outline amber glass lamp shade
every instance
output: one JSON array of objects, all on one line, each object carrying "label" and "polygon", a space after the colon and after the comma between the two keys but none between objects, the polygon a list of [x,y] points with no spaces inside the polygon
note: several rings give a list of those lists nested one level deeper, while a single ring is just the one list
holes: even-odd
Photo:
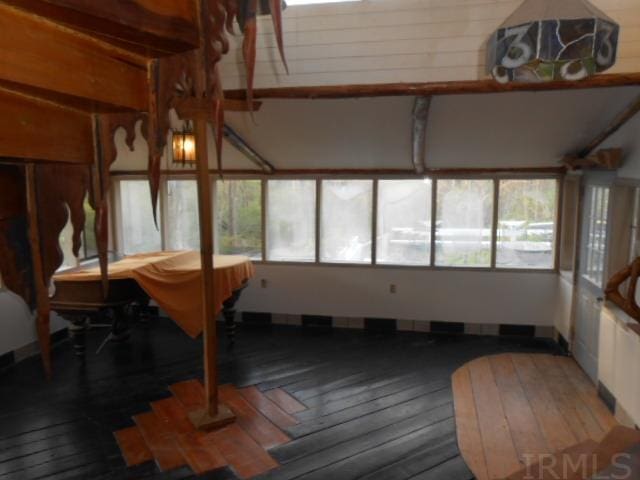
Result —
[{"label": "amber glass lamp shade", "polygon": [[194,163],[196,162],[195,136],[192,132],[184,131],[179,132],[174,132],[172,144],[173,152],[173,162],[181,164]]}]

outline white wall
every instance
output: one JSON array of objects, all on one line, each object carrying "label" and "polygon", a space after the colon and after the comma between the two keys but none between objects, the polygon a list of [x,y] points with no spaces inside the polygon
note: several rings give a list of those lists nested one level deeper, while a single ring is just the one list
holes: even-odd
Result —
[{"label": "white wall", "polygon": [[[0,355],[10,351],[13,351],[37,341],[37,335],[34,319],[23,300],[16,295],[6,290],[0,290],[0,322],[2,326],[2,333],[0,336]],[[67,323],[56,315],[52,315],[51,324],[51,333],[57,331],[67,326]]]},{"label": "white wall", "polygon": [[624,154],[624,162],[623,166],[618,173],[618,177],[623,178],[640,180],[640,114],[636,114],[636,116],[631,120],[620,130],[609,139],[602,147],[607,148],[612,147],[623,148]]},{"label": "white wall", "polygon": [[637,324],[637,322],[615,307],[603,309],[600,322],[598,378],[616,398],[617,404],[631,419],[631,423],[636,425],[640,424],[640,375],[638,375],[638,365],[640,365],[640,335],[628,328],[629,324]]},{"label": "white wall", "polygon": [[[311,314],[341,317],[364,317],[490,324],[530,324],[544,326],[553,326],[558,278],[554,273],[523,273],[456,270],[435,270],[392,268],[279,265],[258,264],[250,287],[244,292],[238,305],[239,310],[291,314]],[[389,294],[389,287],[393,282],[397,287],[397,293]],[[261,279],[267,280],[267,288],[261,288]]]},{"label": "white wall", "polygon": [[[629,324],[638,323],[608,301],[600,316],[598,352],[598,378],[616,398],[617,404],[624,412],[618,419],[631,425],[640,423],[640,377],[637,372],[640,361],[640,335],[628,328]],[[617,175],[619,179],[640,181],[640,113],[603,144],[601,148],[622,148],[624,152],[624,163]],[[569,341],[572,308],[575,286],[561,278],[557,306],[557,314],[555,318],[555,326]]]},{"label": "white wall", "polygon": [[563,276],[559,276],[558,279],[555,309],[555,314],[553,324],[558,332],[570,343],[572,337],[571,326],[571,322],[573,306],[574,292],[574,286],[571,280]]},{"label": "white wall", "polygon": [[[640,94],[639,87],[545,92],[526,92],[472,95],[438,96],[433,99],[428,119],[426,165],[431,168],[478,168],[559,166],[563,156],[580,148],[601,132],[614,116]],[[319,168],[412,168],[412,121],[413,97],[384,97],[375,98],[327,100],[266,100],[259,112],[255,114],[255,124],[247,114],[227,113],[227,120],[254,148],[280,169]]]},{"label": "white wall", "polygon": [[[255,84],[259,87],[449,81],[454,80],[476,80],[485,77],[485,44],[490,35],[521,4],[523,0],[365,0],[357,2],[288,7],[284,13],[285,46],[290,75],[286,75],[277,54],[270,17],[258,21],[258,45]],[[618,62],[609,72],[632,72],[640,70],[640,4],[635,0],[590,0],[621,25]],[[239,37],[230,37],[232,50],[224,59],[221,67],[225,88],[245,88],[246,84]]]},{"label": "white wall", "polygon": [[[142,123],[138,122],[135,128],[135,137],[132,151],[126,144],[126,133],[123,128],[117,130],[114,138],[118,154],[112,166],[111,171],[146,171],[148,167],[148,145],[141,130]],[[259,169],[228,142],[223,140],[223,169]],[[170,133],[167,137],[167,146],[161,161],[161,169],[175,171],[193,170],[195,173],[195,166],[174,164],[170,153],[168,149],[172,143]],[[213,169],[217,168],[217,160],[213,130],[209,126],[208,131],[208,152],[209,166]],[[170,117],[171,128],[181,131],[183,127],[183,123],[172,110]]]}]

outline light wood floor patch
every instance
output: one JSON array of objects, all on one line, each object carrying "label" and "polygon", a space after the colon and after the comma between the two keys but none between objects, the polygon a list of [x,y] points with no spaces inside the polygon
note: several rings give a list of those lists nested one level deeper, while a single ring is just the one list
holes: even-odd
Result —
[{"label": "light wood floor patch", "polygon": [[477,359],[465,364],[452,377],[458,441],[463,457],[478,480],[493,480],[502,479],[537,461],[540,455],[555,454],[584,441],[599,442],[618,423],[599,398],[595,389],[575,362],[571,358],[542,354],[502,354]]},{"label": "light wood floor patch", "polygon": [[[115,435],[128,467],[138,465],[154,459],[161,470],[166,472],[187,464],[198,476],[229,465],[239,478],[250,478],[276,468],[280,464],[268,454],[267,449],[287,443],[290,438],[277,426],[294,426],[298,421],[254,387],[239,389],[231,385],[220,386],[220,398],[233,410],[237,417],[236,423],[210,433],[198,432],[188,418],[188,412],[201,407],[205,400],[203,385],[195,379],[170,385],[171,397],[151,403],[151,412],[134,416],[136,426],[117,431]],[[284,391],[277,389],[274,398],[285,404],[295,404],[305,407]]]}]

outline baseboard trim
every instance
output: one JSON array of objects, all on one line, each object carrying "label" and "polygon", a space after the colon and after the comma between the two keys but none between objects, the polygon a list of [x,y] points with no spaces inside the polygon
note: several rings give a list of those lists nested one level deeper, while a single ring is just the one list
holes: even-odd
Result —
[{"label": "baseboard trim", "polygon": [[[7,369],[20,362],[35,355],[39,355],[40,351],[39,343],[35,341],[31,343],[19,348],[1,355],[0,356],[0,371]],[[65,327],[49,335],[52,348],[67,340],[69,337],[69,331],[67,327]]]},{"label": "baseboard trim", "polygon": [[467,335],[500,336],[520,338],[531,338],[554,339],[554,327],[550,326],[499,324],[485,324],[454,322],[424,321],[386,318],[356,317],[335,317],[319,315],[274,314],[266,312],[238,312],[236,319],[240,323],[263,326],[270,325],[282,325],[347,329],[362,329],[374,332],[414,332],[451,335]]}]

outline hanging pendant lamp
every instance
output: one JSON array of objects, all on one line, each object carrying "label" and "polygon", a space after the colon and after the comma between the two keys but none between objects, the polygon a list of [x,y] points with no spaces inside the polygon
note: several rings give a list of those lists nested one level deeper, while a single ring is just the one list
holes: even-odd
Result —
[{"label": "hanging pendant lamp", "polygon": [[615,64],[619,31],[619,25],[593,5],[587,0],[525,0],[521,6],[506,20],[492,36],[488,44],[487,71],[500,83],[517,82],[539,82],[561,80],[572,81],[579,80],[606,70]]}]

